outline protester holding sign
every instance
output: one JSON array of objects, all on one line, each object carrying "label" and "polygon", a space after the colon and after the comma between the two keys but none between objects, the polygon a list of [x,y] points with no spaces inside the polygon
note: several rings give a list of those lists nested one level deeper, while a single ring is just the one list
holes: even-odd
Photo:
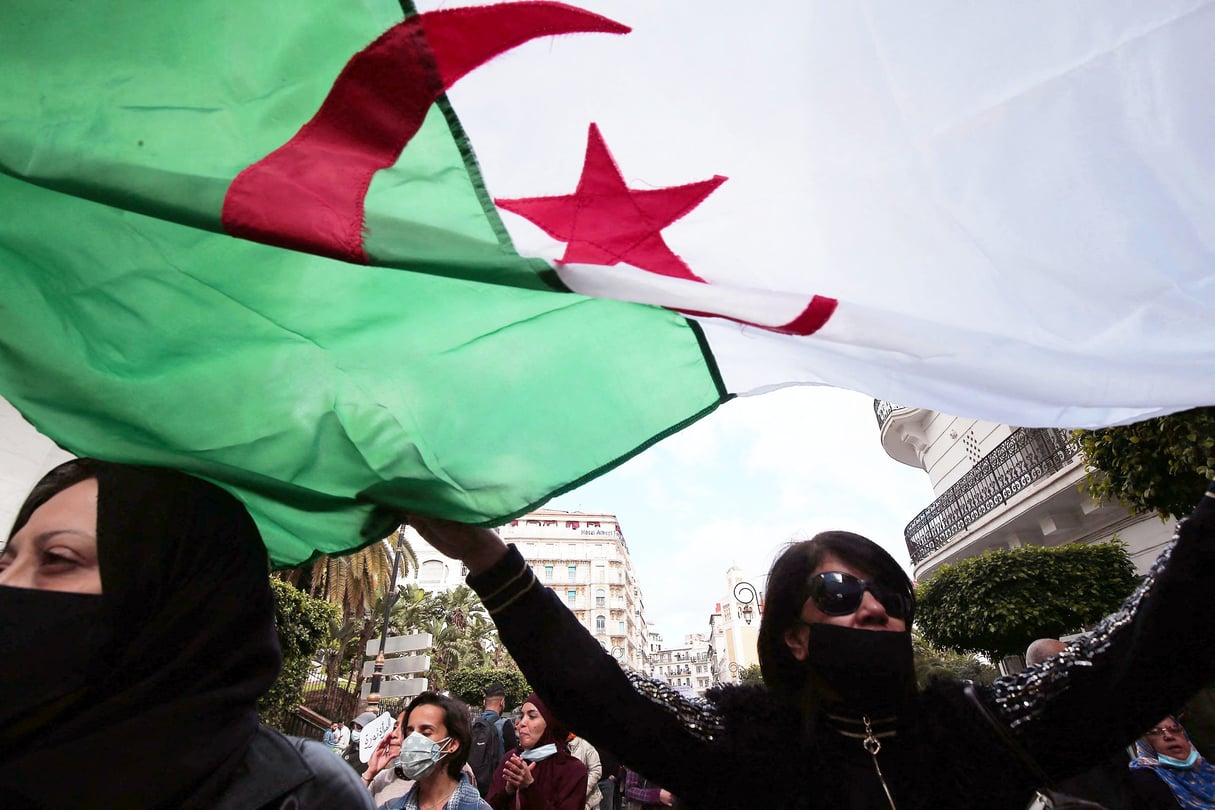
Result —
[{"label": "protester holding sign", "polygon": [[[78,459],[55,468],[35,487],[18,514],[0,561],[0,685],[0,807],[258,808],[371,808],[370,799],[355,775],[318,742],[289,738],[258,723],[257,700],[273,684],[281,665],[265,547],[247,511],[233,496],[209,483],[173,471]],[[114,741],[137,741],[137,752]]]}]

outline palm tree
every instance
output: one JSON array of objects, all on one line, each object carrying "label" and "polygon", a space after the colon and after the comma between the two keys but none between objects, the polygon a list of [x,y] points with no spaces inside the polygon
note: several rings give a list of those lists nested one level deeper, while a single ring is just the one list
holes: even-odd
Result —
[{"label": "palm tree", "polygon": [[325,599],[341,609],[340,629],[333,634],[343,642],[326,663],[327,679],[331,685],[338,679],[342,662],[348,662],[357,669],[356,683],[361,683],[362,677],[360,663],[367,643],[374,635],[383,614],[384,598],[395,585],[391,581],[395,551],[394,544],[402,550],[402,560],[398,575],[405,575],[411,565],[417,569],[417,556],[404,534],[404,526],[399,526],[394,534],[351,554],[339,556],[322,556],[309,566],[281,573],[283,579],[307,590],[312,596]]},{"label": "palm tree", "polygon": [[415,584],[407,583],[400,588],[397,600],[392,608],[389,627],[392,635],[410,634],[420,632],[428,620],[439,616],[434,601],[424,589]]}]

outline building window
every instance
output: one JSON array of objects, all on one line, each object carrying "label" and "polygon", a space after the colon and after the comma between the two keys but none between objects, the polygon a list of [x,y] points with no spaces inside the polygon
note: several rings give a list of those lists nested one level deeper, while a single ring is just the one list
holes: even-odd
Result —
[{"label": "building window", "polygon": [[619,633],[623,635],[625,632],[625,622],[621,620],[618,624]]},{"label": "building window", "polygon": [[572,606],[576,603],[577,591],[573,589],[569,589],[566,593],[567,593],[567,603]]},{"label": "building window", "polygon": [[428,585],[434,586],[438,585],[442,585],[446,582],[447,568],[443,562],[435,560],[424,561],[420,567],[418,578],[420,584],[424,587]]},{"label": "building window", "polygon": [[576,581],[577,571],[577,565],[569,565],[567,568],[568,577],[568,581]]},{"label": "building window", "polygon": [[595,608],[606,608],[606,594],[603,589],[599,589],[596,591]]},{"label": "building window", "polygon": [[554,568],[552,565],[544,565],[545,581],[547,582],[551,582],[553,578],[553,574]]},{"label": "building window", "polygon": [[606,633],[606,621],[605,617],[601,616],[597,616],[595,622],[595,629],[597,633]]}]

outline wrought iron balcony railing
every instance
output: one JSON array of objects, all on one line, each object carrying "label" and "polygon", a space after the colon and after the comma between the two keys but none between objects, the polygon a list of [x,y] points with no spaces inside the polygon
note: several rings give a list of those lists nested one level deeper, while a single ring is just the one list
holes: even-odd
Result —
[{"label": "wrought iron balcony railing", "polygon": [[893,411],[898,410],[903,407],[884,400],[874,399],[874,404],[875,416],[880,430]]},{"label": "wrought iron balcony railing", "polygon": [[1010,498],[1037,482],[1065,468],[1079,453],[1079,448],[1072,442],[1068,431],[1056,429],[1031,429],[1017,428],[1010,436],[985,456],[966,474],[910,522],[905,529],[905,539],[913,564],[917,564],[948,543],[955,535],[967,529],[985,515],[1008,502]]}]

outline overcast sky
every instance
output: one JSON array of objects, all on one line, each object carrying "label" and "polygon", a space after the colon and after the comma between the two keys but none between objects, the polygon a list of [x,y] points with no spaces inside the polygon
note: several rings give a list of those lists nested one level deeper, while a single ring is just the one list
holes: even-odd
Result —
[{"label": "overcast sky", "polygon": [[834,389],[798,387],[731,401],[710,416],[662,442],[616,470],[548,503],[548,507],[576,511],[601,511],[618,515],[643,592],[648,616],[669,644],[692,632],[708,632],[708,615],[727,592],[726,571],[734,563],[759,588],[774,556],[787,541],[830,529],[847,529],[866,535],[887,548],[903,565],[909,565],[902,529],[933,497],[926,472],[896,462],[882,451],[871,397]]}]

